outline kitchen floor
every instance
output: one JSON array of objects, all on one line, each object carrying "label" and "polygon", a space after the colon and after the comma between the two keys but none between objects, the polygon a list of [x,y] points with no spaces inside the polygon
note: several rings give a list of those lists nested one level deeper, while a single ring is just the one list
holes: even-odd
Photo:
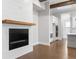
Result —
[{"label": "kitchen floor", "polygon": [[34,46],[33,51],[34,52],[31,52],[22,56],[16,59],[76,59],[76,49],[74,48],[67,48],[67,40],[60,40],[58,41],[52,42],[50,46],[40,45],[38,45]]}]

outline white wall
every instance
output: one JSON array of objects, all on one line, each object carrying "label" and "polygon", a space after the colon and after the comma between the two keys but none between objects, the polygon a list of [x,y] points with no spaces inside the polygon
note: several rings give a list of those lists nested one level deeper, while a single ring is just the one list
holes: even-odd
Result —
[{"label": "white wall", "polygon": [[76,12],[74,11],[70,13],[71,17],[71,21],[70,19],[71,23],[71,26],[70,33],[76,33]]},{"label": "white wall", "polygon": [[61,22],[61,15],[59,15],[58,18],[58,36],[60,39],[61,40],[63,36],[62,31],[62,26],[63,24]]},{"label": "white wall", "polygon": [[39,39],[38,40],[40,44],[42,44],[49,45],[50,41],[49,43],[49,16],[50,18],[49,14],[50,16],[49,11],[49,6],[47,1],[45,4],[46,5],[46,9],[42,11],[39,11],[38,16],[39,14],[38,20],[39,18],[38,23],[38,31]]},{"label": "white wall", "polygon": [[3,13],[2,17],[3,19],[8,18],[9,18],[22,21],[33,21],[33,9],[32,0],[3,0],[3,4],[2,8],[3,6],[2,10],[3,9],[2,13]]},{"label": "white wall", "polygon": [[[50,15],[49,26],[49,30],[50,34],[53,33],[53,15]],[[52,37],[49,38],[51,43],[53,41],[53,37]]]},{"label": "white wall", "polygon": [[[49,6],[47,6],[48,4],[47,2],[43,2],[42,4],[39,2],[39,0],[33,0],[34,4],[33,4],[33,19],[35,24],[36,23],[37,25],[36,26],[33,26],[34,29],[34,35],[33,35],[34,36],[34,46],[35,44],[44,44],[44,45],[49,45],[49,25],[48,24],[49,24]],[[41,8],[44,7],[45,9]],[[45,30],[43,28],[45,28]],[[43,4],[43,5],[42,5]]]},{"label": "white wall", "polygon": [[61,13],[61,18],[62,28],[63,38],[67,38],[67,35],[70,31],[70,27],[66,27],[66,22],[70,22],[70,14],[68,13],[63,13],[62,15]]},{"label": "white wall", "polygon": [[[3,40],[2,38],[3,42],[2,40],[3,44],[3,59],[14,59],[27,53],[32,51],[33,49],[32,45],[33,43],[33,27],[24,26],[20,26],[10,25],[3,24],[3,26],[2,30],[3,30],[2,34],[3,38],[2,36]],[[33,22],[33,5],[32,0],[3,0],[3,4],[2,8],[3,6],[2,10],[3,9],[2,13],[3,13],[2,17],[3,19],[8,18],[9,18],[19,21],[26,21]],[[22,47],[17,49],[15,49],[11,51],[8,50],[8,43],[9,39],[8,34],[8,29],[10,28],[29,28],[30,30],[30,35],[29,40],[30,44],[27,46]]]},{"label": "white wall", "polygon": [[36,44],[38,44],[38,11],[35,7],[35,4],[33,7],[33,22],[37,25],[33,26],[33,42],[34,46]]}]

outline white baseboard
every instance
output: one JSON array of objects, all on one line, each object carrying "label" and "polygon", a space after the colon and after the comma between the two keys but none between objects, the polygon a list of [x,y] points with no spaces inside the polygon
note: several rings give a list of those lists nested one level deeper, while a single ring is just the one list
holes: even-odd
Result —
[{"label": "white baseboard", "polygon": [[38,44],[49,46],[50,46],[50,42],[48,43],[39,42]]},{"label": "white baseboard", "polygon": [[62,40],[62,38],[60,37],[56,37],[56,40]]}]

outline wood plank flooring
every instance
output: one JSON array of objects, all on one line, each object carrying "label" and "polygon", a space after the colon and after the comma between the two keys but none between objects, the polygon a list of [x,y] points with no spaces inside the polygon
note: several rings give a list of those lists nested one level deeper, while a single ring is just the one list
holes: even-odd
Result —
[{"label": "wood plank flooring", "polygon": [[74,48],[68,48],[68,53],[69,59],[76,59],[76,49]]},{"label": "wood plank flooring", "polygon": [[38,45],[34,46],[33,51],[34,52],[29,53],[18,58],[16,59],[76,59],[76,49],[72,48],[67,48],[67,40],[59,40],[61,41],[56,41],[52,43],[51,44],[50,46],[40,45]]}]

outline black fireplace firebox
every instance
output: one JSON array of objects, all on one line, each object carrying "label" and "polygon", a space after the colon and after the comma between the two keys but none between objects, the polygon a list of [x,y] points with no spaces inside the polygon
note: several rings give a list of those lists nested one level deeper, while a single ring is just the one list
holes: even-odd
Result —
[{"label": "black fireplace firebox", "polygon": [[29,30],[27,29],[14,29],[10,28],[9,31],[9,50],[12,50],[20,47],[25,46],[29,44]]}]

